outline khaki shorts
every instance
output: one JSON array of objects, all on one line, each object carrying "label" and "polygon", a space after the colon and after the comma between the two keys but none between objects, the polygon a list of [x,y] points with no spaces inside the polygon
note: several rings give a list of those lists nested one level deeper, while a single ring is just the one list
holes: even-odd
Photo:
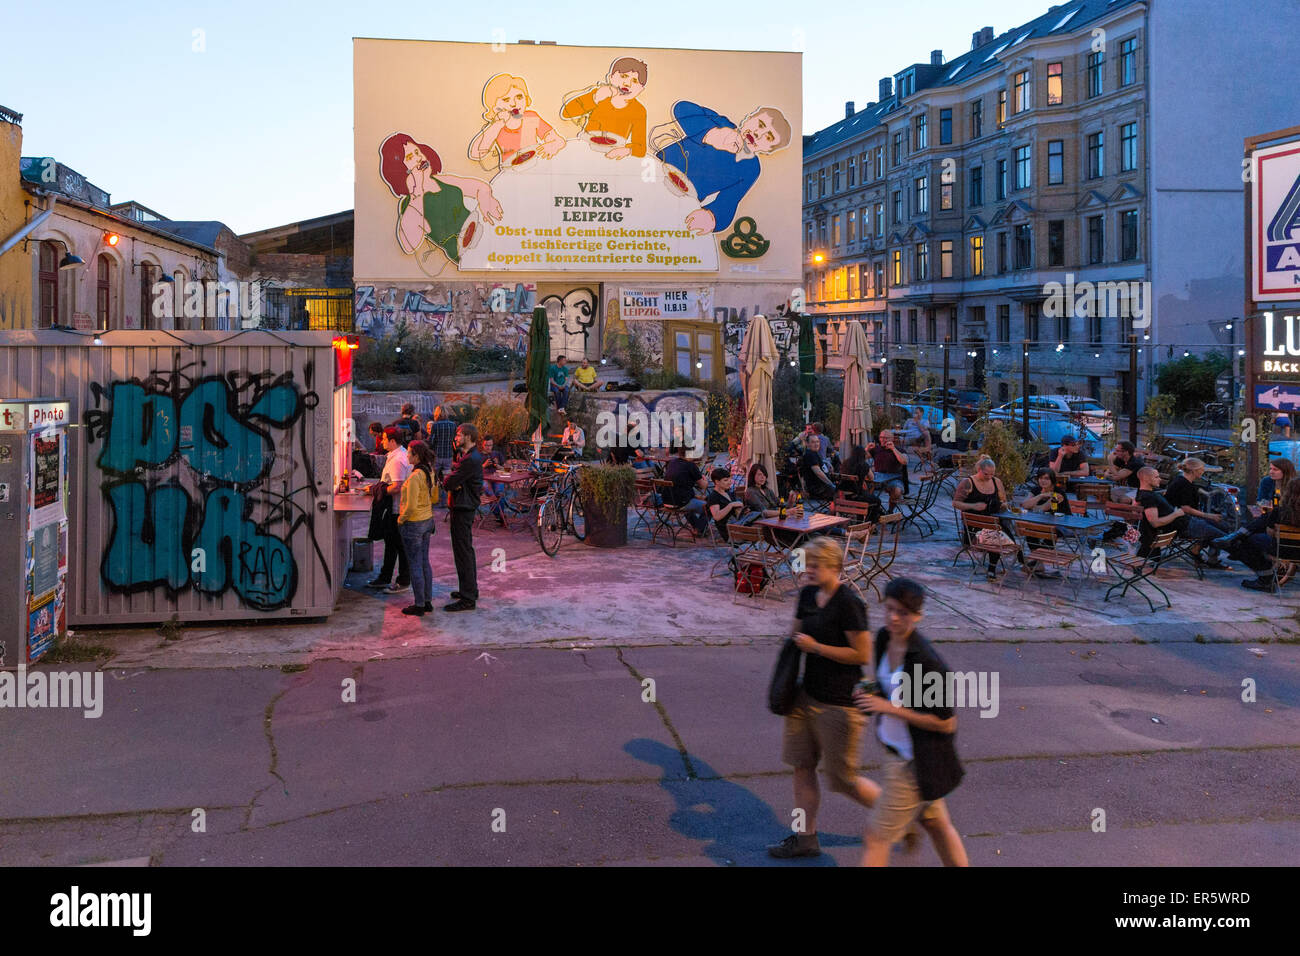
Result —
[{"label": "khaki shorts", "polygon": [[922,799],[912,764],[886,750],[881,794],[870,813],[867,828],[871,835],[892,845],[900,840],[915,819],[923,823],[950,820],[943,798],[929,802]]},{"label": "khaki shorts", "polygon": [[785,717],[782,756],[784,762],[796,768],[811,769],[821,764],[831,789],[840,793],[849,789],[858,773],[860,746],[867,716],[856,708],[824,704],[813,699],[801,689],[793,710]]}]

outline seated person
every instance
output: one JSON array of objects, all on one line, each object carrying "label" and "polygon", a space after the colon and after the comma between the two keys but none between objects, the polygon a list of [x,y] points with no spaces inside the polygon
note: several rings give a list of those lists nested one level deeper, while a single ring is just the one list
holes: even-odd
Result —
[{"label": "seated person", "polygon": [[1132,488],[1140,488],[1138,473],[1146,464],[1143,458],[1137,455],[1133,443],[1126,441],[1117,442],[1110,464],[1102,476],[1116,483]]},{"label": "seated person", "polygon": [[1067,488],[1072,486],[1076,479],[1090,477],[1090,467],[1085,457],[1080,450],[1080,442],[1078,436],[1067,435],[1062,438],[1060,446],[1049,464],[1049,466],[1065,484]]},{"label": "seated person", "polygon": [[820,453],[820,436],[814,434],[807,437],[805,445],[806,449],[800,459],[799,469],[805,492],[811,498],[822,500],[833,500],[835,496],[835,489],[824,469],[823,460]]},{"label": "seated person", "polygon": [[598,389],[597,376],[597,370],[592,366],[584,354],[578,367],[573,370],[574,387],[580,391],[593,392]]},{"label": "seated person", "polygon": [[1300,525],[1300,482],[1292,481],[1287,484],[1278,506],[1256,518],[1234,534],[1218,539],[1215,544],[1226,549],[1232,559],[1240,561],[1257,574],[1257,579],[1242,580],[1241,587],[1271,593],[1278,591],[1278,581],[1272,558],[1278,550],[1274,529],[1279,525]]},{"label": "seated person", "polygon": [[499,470],[504,470],[505,462],[505,452],[496,449],[494,438],[484,435],[477,447],[483,458],[482,467],[484,478],[484,490],[495,496],[497,500],[488,509],[497,519],[499,524],[505,525],[504,512],[509,494],[509,486],[492,480],[492,475]]},{"label": "seated person", "polygon": [[1218,561],[1218,549],[1208,543],[1221,536],[1224,530],[1217,525],[1221,520],[1220,516],[1200,510],[1201,496],[1195,484],[1205,473],[1205,463],[1197,458],[1187,458],[1178,464],[1179,474],[1172,478],[1164,493],[1165,499],[1189,517],[1185,530],[1180,532],[1180,537],[1196,542],[1191,550],[1197,565],[1216,570],[1226,570],[1227,566]]},{"label": "seated person", "polygon": [[747,508],[757,517],[774,517],[779,510],[780,503],[777,494],[769,483],[769,477],[765,468],[761,463],[756,462],[752,465],[747,474],[744,500]]},{"label": "seated person", "polygon": [[566,358],[562,355],[558,355],[555,364],[550,366],[548,374],[548,386],[551,398],[554,402],[558,411],[563,412],[567,411],[567,399],[569,390],[568,381],[569,372],[566,366]]},{"label": "seated person", "polygon": [[881,431],[879,442],[868,445],[866,450],[871,459],[872,469],[878,489],[882,487],[889,493],[889,511],[895,510],[904,493],[908,463],[907,455],[895,446],[892,432],[887,429]]},{"label": "seated person", "polygon": [[1295,478],[1296,470],[1292,462],[1284,458],[1275,458],[1269,462],[1267,473],[1260,481],[1257,497],[1258,508],[1252,512],[1257,514],[1278,506],[1286,486]]},{"label": "seated person", "polygon": [[672,487],[665,490],[661,503],[671,505],[682,509],[688,522],[697,536],[703,535],[707,529],[709,517],[705,510],[705,501],[695,497],[696,489],[703,489],[707,483],[705,477],[696,464],[686,459],[686,448],[680,445],[674,451],[674,456],[665,467],[665,480],[672,482]]},{"label": "seated person", "polygon": [[[714,468],[710,476],[713,486],[705,501],[706,507],[723,541],[729,541],[727,529],[728,523],[735,519],[738,523],[744,523],[744,519],[740,517],[744,509],[744,502],[732,496],[730,492],[732,479],[729,471],[725,468]],[[753,521],[755,516],[748,519]]]},{"label": "seated person", "polygon": [[728,469],[732,477],[733,488],[744,482],[747,470],[744,462],[740,460],[740,444],[732,440],[729,444],[728,457]]},{"label": "seated person", "polygon": [[575,458],[582,458],[585,450],[585,434],[582,428],[572,419],[565,416],[566,425],[561,438],[560,450],[565,452]]},{"label": "seated person", "polygon": [[[1001,515],[1005,513],[1009,497],[1001,480],[996,474],[996,463],[987,456],[979,460],[972,474],[961,481],[954,492],[952,500],[954,508],[959,511],[985,515]],[[996,579],[1001,555],[990,553],[988,557],[987,575],[989,579]],[[1014,526],[1009,518],[999,518],[999,524],[1008,537],[1014,539]],[[963,523],[960,527],[966,546],[969,547],[973,536],[971,529]],[[1024,559],[1018,550],[1016,555],[1018,562]]]},{"label": "seated person", "polygon": [[921,462],[931,462],[933,458],[933,446],[930,431],[924,417],[924,409],[920,406],[914,406],[911,416],[901,429],[900,437],[905,452],[915,450]]},{"label": "seated person", "polygon": [[629,461],[633,468],[639,471],[653,471],[656,465],[655,462],[647,457],[643,448],[638,447],[631,450]]},{"label": "seated person", "polygon": [[1038,493],[1023,500],[1019,506],[1025,511],[1069,515],[1071,511],[1067,495],[1056,472],[1052,468],[1042,467],[1034,475]]},{"label": "seated person", "polygon": [[1144,466],[1138,470],[1139,489],[1136,501],[1143,510],[1139,527],[1140,541],[1137,553],[1141,558],[1150,555],[1152,542],[1156,534],[1168,529],[1183,533],[1187,527],[1189,519],[1182,509],[1174,506],[1159,492],[1161,477],[1154,467]]},{"label": "seated person", "polygon": [[855,501],[874,500],[874,496],[869,492],[873,478],[870,461],[862,445],[854,445],[848,459],[841,468],[839,490]]}]

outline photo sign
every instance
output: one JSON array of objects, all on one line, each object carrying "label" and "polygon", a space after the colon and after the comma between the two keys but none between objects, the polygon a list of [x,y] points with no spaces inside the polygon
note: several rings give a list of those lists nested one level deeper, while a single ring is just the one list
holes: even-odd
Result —
[{"label": "photo sign", "polygon": [[[703,278],[800,281],[801,63],[800,54],[356,39],[354,45],[356,250],[354,271],[359,281],[416,281],[507,272],[525,282],[559,272],[606,273],[652,278],[668,273],[697,273]],[[738,242],[748,251],[742,264],[732,262]]]}]

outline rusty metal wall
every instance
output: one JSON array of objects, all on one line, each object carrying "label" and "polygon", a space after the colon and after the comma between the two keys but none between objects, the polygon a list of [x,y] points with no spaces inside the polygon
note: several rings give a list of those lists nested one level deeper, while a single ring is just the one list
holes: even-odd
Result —
[{"label": "rusty metal wall", "polygon": [[105,333],[99,346],[90,334],[54,331],[0,333],[0,399],[55,395],[71,402],[68,625],[220,620],[325,616],[331,612],[343,569],[336,570],[332,455],[334,363],[329,333],[241,331],[129,331]]}]

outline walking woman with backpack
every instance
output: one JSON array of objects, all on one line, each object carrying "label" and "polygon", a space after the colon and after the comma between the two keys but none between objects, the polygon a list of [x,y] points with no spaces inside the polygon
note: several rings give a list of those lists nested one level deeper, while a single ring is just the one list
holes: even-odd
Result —
[{"label": "walking woman with backpack", "polygon": [[437,486],[433,475],[435,462],[431,449],[425,442],[417,440],[411,442],[407,449],[412,471],[401,487],[398,524],[402,542],[408,558],[413,599],[413,604],[401,610],[404,615],[420,616],[433,610],[431,602],[431,568],[429,556],[430,538],[434,531],[433,505],[437,502]]}]

